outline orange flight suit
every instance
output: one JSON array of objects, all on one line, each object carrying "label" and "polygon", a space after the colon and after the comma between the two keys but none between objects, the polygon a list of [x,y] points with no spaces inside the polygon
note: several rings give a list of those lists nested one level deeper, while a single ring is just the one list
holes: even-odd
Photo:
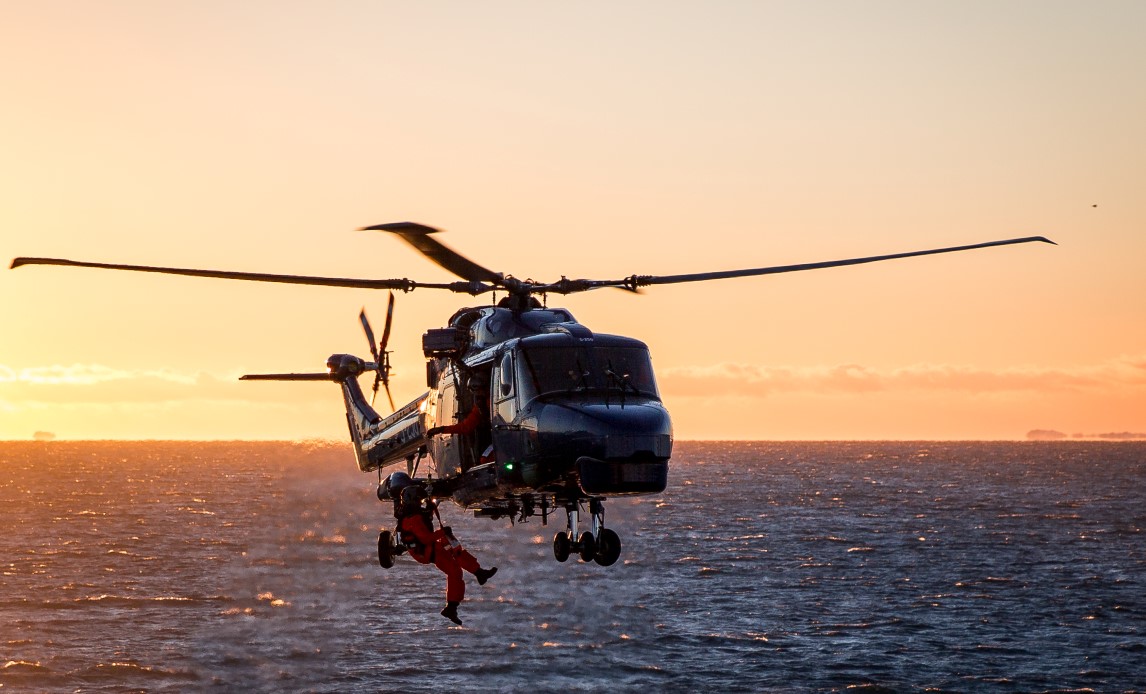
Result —
[{"label": "orange flight suit", "polygon": [[464,600],[465,584],[463,577],[463,570],[476,574],[481,567],[476,558],[459,545],[455,547],[451,545],[450,539],[444,530],[431,531],[431,524],[428,512],[415,512],[406,515],[399,520],[398,527],[404,541],[411,536],[417,540],[418,546],[410,549],[410,556],[420,563],[425,564],[432,563],[447,576],[446,598],[447,602],[460,602]]}]

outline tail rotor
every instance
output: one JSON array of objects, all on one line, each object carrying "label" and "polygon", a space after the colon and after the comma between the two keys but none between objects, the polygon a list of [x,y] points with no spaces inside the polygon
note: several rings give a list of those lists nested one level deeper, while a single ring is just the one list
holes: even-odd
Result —
[{"label": "tail rotor", "polygon": [[389,387],[389,378],[390,370],[389,353],[386,348],[390,337],[395,301],[393,292],[389,292],[387,311],[382,339],[379,343],[375,344],[375,335],[367,318],[363,308],[359,317],[370,346],[371,354],[376,365],[376,374],[372,390],[371,406],[379,390],[379,385],[383,385],[392,411],[396,409]]},{"label": "tail rotor", "polygon": [[340,382],[349,378],[354,378],[366,371],[375,371],[375,376],[370,404],[372,407],[380,386],[384,387],[392,411],[396,411],[389,385],[390,368],[389,353],[386,348],[390,337],[395,301],[391,291],[389,299],[383,334],[381,342],[375,344],[375,335],[363,308],[360,312],[359,319],[368,340],[373,361],[367,362],[355,356],[344,354],[333,354],[327,362],[328,371],[323,373],[296,373],[248,374],[240,377],[240,380],[317,381],[333,381]]}]

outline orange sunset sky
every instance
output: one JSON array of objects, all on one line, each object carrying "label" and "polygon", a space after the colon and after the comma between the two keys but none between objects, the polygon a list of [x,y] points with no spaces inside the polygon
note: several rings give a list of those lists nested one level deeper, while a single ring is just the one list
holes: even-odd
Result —
[{"label": "orange sunset sky", "polygon": [[[642,296],[607,290],[551,299],[595,331],[630,335],[648,342],[678,439],[1014,439],[1037,427],[1072,433],[1146,432],[1146,2],[1128,1],[810,2],[177,2],[7,2],[0,11],[0,257],[47,256],[96,261],[437,282],[453,278],[393,237],[356,227],[408,219],[448,230],[438,239],[493,270],[539,280],[684,273],[829,260],[1041,234],[1057,241],[805,273],[648,288]],[[28,439],[38,430],[63,438],[344,438],[339,389],[324,383],[239,383],[241,373],[320,370],[330,352],[368,353],[356,316],[363,305],[381,328],[385,292],[262,284],[51,267],[0,269],[0,439]],[[392,346],[394,399],[405,403],[425,388],[420,336],[478,298],[418,290],[398,295]]]}]

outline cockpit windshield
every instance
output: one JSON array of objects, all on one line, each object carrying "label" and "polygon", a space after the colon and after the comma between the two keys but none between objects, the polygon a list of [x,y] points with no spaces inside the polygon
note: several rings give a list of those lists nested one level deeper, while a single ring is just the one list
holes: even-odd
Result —
[{"label": "cockpit windshield", "polygon": [[528,401],[538,396],[553,393],[599,393],[609,398],[640,397],[659,399],[648,348],[636,346],[574,346],[568,345],[554,346],[524,345],[520,348],[521,358],[517,360],[518,379],[524,401]]}]

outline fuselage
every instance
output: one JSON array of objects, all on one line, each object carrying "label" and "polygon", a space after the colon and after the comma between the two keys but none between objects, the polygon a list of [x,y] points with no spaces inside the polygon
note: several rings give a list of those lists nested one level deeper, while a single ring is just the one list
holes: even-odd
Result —
[{"label": "fuselage", "polygon": [[[428,332],[423,343],[429,358],[427,377],[431,390],[384,420],[363,410],[366,404],[356,383],[344,382],[350,427],[363,471],[409,459],[421,443],[418,437],[431,427],[455,424],[478,406],[485,412],[482,425],[471,433],[439,436],[428,442],[423,471],[436,481],[435,490],[443,490],[462,505],[487,507],[510,504],[532,494],[559,500],[659,492],[665,488],[672,447],[672,421],[659,396],[647,345],[633,338],[593,333],[562,309],[511,310],[497,306],[457,311],[447,329]],[[478,404],[466,386],[474,378],[488,385],[489,401]]]}]

